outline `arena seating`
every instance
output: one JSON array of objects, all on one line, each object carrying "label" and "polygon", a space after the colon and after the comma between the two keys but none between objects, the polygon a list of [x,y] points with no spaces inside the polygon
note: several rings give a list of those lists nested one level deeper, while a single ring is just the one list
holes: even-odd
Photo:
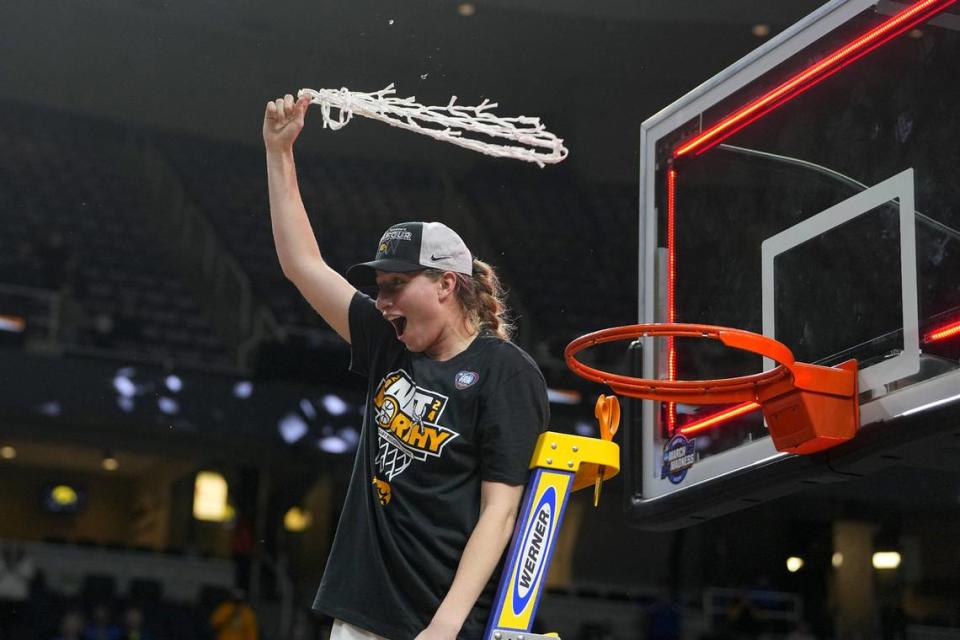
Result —
[{"label": "arena seating", "polygon": [[[594,327],[598,306],[615,322],[630,322],[634,318],[636,293],[635,208],[633,190],[621,186],[580,188],[565,179],[547,175],[535,180],[511,178],[508,170],[469,176],[445,184],[436,171],[418,167],[365,160],[330,159],[305,155],[298,157],[298,172],[303,198],[328,262],[339,270],[372,253],[371,241],[393,222],[412,219],[440,219],[456,227],[457,214],[476,217],[486,245],[500,251],[488,259],[502,271],[514,296],[536,311],[535,324],[540,335],[561,333],[565,339]],[[232,145],[179,138],[159,142],[173,165],[177,167],[192,197],[212,220],[253,280],[255,290],[284,324],[317,327],[324,325],[281,274],[272,242],[262,151]],[[444,195],[450,184],[470,206],[467,212],[444,211]],[[571,234],[582,239],[582,250],[572,255],[567,247]]]},{"label": "arena seating", "polygon": [[[608,324],[624,324],[634,321],[636,293],[635,235],[630,232],[637,224],[626,219],[636,209],[619,190],[598,188],[588,190],[580,187],[563,176],[542,175],[511,178],[507,168],[463,181],[461,188],[468,196],[471,206],[489,231],[492,244],[500,248],[499,265],[511,287],[534,313],[536,334],[544,338],[566,341],[585,332],[601,328],[596,323],[600,317]],[[579,239],[575,245],[570,244],[571,237]]]},{"label": "arena seating", "polygon": [[[254,289],[260,300],[268,305],[282,324],[305,327],[327,327],[283,275],[274,248],[270,222],[263,154],[260,150],[187,138],[165,138],[157,141],[178,171],[191,196],[215,225],[224,241],[250,276]],[[301,192],[314,228],[323,247],[325,260],[341,272],[360,257],[372,255],[375,241],[386,227],[397,221],[422,218],[428,211],[438,211],[444,188],[434,174],[414,168],[370,161],[335,160],[306,156],[298,159]]]},{"label": "arena seating", "polygon": [[[230,355],[203,312],[188,275],[178,272],[171,250],[152,233],[144,186],[150,179],[135,160],[146,144],[154,146],[180,179],[189,197],[210,221],[224,245],[250,277],[256,304],[267,305],[281,325],[314,331],[329,330],[281,273],[272,241],[263,156],[258,148],[155,132],[130,133],[118,125],[91,122],[77,116],[57,116],[55,124],[8,104],[0,108],[23,126],[0,131],[0,206],[23,223],[0,227],[0,242],[11,249],[0,254],[1,282],[63,292],[67,341],[102,349],[116,349],[148,358],[169,358],[184,364],[230,365]],[[579,185],[558,169],[516,177],[509,166],[490,166],[465,176],[448,176],[427,167],[370,160],[335,159],[304,154],[297,162],[303,196],[328,262],[338,270],[373,253],[372,240],[396,220],[437,218],[457,228],[467,215],[480,239],[509,286],[514,304],[527,312],[521,319],[530,342],[553,354],[572,337],[596,328],[600,316],[605,325],[629,323],[635,318],[637,272],[635,194],[630,186]],[[569,237],[581,239],[571,251]]]},{"label": "arena seating", "polygon": [[221,365],[231,363],[224,346],[201,311],[196,292],[189,287],[185,276],[177,272],[167,249],[153,236],[142,195],[144,176],[138,173],[134,161],[138,148],[126,141],[123,129],[115,125],[101,125],[77,118],[44,118],[7,105],[2,108],[5,121],[20,123],[0,131],[0,207],[15,224],[0,225],[0,244],[11,249],[2,252],[0,282],[65,293],[64,321],[73,323],[68,341],[84,346],[121,351],[138,356]]}]

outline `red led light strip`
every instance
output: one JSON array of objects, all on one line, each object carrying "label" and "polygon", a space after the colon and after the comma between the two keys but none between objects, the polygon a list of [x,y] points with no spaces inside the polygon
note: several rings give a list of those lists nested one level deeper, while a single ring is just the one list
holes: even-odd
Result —
[{"label": "red led light strip", "polygon": [[694,421],[684,425],[679,430],[682,435],[688,436],[717,425],[721,423],[730,421],[734,418],[750,413],[761,408],[759,404],[754,402],[747,402],[735,406],[731,408]]},{"label": "red led light strip", "polygon": [[[668,250],[667,281],[667,322],[674,323],[676,319],[675,314],[675,281],[676,277],[675,264],[675,221],[676,203],[675,199],[677,171],[672,167],[668,170],[667,179],[667,246]],[[676,359],[675,338],[671,336],[667,338],[667,380],[676,380],[677,364]],[[676,428],[677,416],[676,403],[667,403],[667,422],[668,434],[673,434]]]},{"label": "red led light strip", "polygon": [[[674,158],[694,152],[699,155],[842,69],[890,40],[949,7],[958,0],[922,0],[888,20],[746,106],[732,113],[710,128],[675,149]],[[667,174],[668,276],[668,322],[675,322],[675,249],[674,245],[676,170],[671,167]],[[684,435],[694,433],[722,423],[760,408],[756,403],[746,403],[690,423],[679,429]],[[960,321],[928,334],[924,339],[925,343],[941,340],[960,334]],[[673,337],[668,339],[668,379],[676,380],[676,353]],[[668,432],[672,434],[676,427],[677,417],[675,403],[668,403],[667,418]]]},{"label": "red led light strip", "polygon": [[667,237],[668,259],[667,303],[668,308],[667,315],[667,320],[670,324],[675,322],[675,262],[675,224],[676,202],[675,198],[677,173],[675,169],[670,168],[667,175]]},{"label": "red led light strip", "polygon": [[960,335],[960,321],[956,321],[932,331],[924,336],[923,341],[926,344],[943,340]]},{"label": "red led light strip", "polygon": [[751,123],[878,47],[954,4],[958,0],[923,0],[898,14],[777,87],[746,106],[732,113],[710,128],[675,149],[674,158],[693,152],[702,153]]}]

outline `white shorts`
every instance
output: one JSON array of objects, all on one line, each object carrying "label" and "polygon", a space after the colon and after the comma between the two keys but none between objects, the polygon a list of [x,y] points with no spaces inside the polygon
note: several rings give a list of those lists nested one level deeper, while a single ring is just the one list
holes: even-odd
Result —
[{"label": "white shorts", "polygon": [[357,627],[336,618],[333,624],[330,636],[330,640],[386,640],[388,639]]}]

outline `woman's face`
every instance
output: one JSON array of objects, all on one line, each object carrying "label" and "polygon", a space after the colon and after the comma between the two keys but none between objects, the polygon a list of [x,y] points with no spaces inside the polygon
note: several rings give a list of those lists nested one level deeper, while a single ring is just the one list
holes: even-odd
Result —
[{"label": "woman's face", "polygon": [[399,339],[411,352],[424,352],[439,339],[443,329],[445,320],[440,302],[441,290],[441,283],[425,276],[422,272],[408,273],[390,273],[377,270],[376,275],[378,290],[376,305],[386,319],[392,323]]}]

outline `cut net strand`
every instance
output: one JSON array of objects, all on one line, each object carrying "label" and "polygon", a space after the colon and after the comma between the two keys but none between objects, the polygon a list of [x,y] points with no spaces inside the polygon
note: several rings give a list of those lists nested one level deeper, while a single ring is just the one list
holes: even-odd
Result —
[{"label": "cut net strand", "polygon": [[[535,163],[541,166],[557,163],[567,158],[568,150],[563,144],[563,140],[546,130],[539,118],[526,116],[500,117],[490,112],[499,105],[484,99],[480,105],[464,106],[456,104],[457,96],[452,96],[447,106],[425,106],[417,103],[415,97],[400,98],[395,95],[394,84],[370,94],[345,89],[300,89],[298,96],[309,95],[312,103],[320,106],[324,126],[336,131],[347,125],[355,114],[496,157],[506,157]],[[470,133],[508,141],[500,143],[468,137]]]}]

